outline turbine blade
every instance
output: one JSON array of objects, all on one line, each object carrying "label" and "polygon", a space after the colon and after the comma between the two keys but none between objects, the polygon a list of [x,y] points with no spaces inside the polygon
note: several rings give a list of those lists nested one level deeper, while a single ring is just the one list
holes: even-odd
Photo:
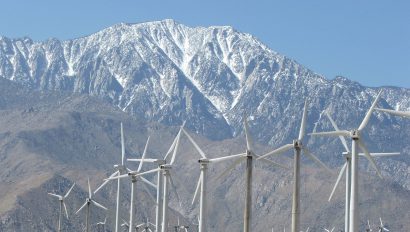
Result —
[{"label": "turbine blade", "polygon": [[329,198],[328,201],[330,202],[338,185],[347,167],[347,162],[345,162],[345,163],[342,167],[340,171],[335,184],[333,188]]},{"label": "turbine blade", "polygon": [[67,208],[65,203],[63,201],[63,205],[66,216],[67,220],[69,218]]},{"label": "turbine blade", "polygon": [[102,187],[103,187],[112,179],[109,179],[119,174],[119,171],[117,171],[115,172],[109,176],[109,178],[104,181],[94,192],[95,195]]},{"label": "turbine blade", "polygon": [[[145,158],[143,161],[143,162],[154,163],[158,161],[158,159]],[[127,161],[140,162],[143,160],[141,159],[127,159]]]},{"label": "turbine blade", "polygon": [[143,182],[147,184],[156,190],[157,188],[157,186],[156,185],[145,178],[141,176],[140,177],[142,181]]},{"label": "turbine blade", "polygon": [[73,184],[69,190],[65,195],[64,198],[68,197],[73,188],[74,188],[75,184],[74,182]]},{"label": "turbine blade", "polygon": [[178,134],[178,138],[175,145],[172,157],[170,163],[172,166],[175,161],[177,152],[179,145],[181,133],[182,127],[181,128]]},{"label": "turbine blade", "polygon": [[182,130],[192,144],[199,153],[203,159],[206,159],[207,158],[205,154],[202,150],[189,134],[185,129],[182,129]]},{"label": "turbine blade", "polygon": [[243,161],[243,158],[235,160],[230,166],[229,165],[222,174],[217,177],[217,181],[218,180],[225,176],[238,165],[242,162],[240,161]]},{"label": "turbine blade", "polygon": [[148,170],[150,171],[142,172],[135,175],[137,176],[141,176],[152,173],[156,172],[162,169],[158,168],[155,168],[157,169]]},{"label": "turbine blade", "polygon": [[321,161],[306,148],[304,146],[302,149],[304,152],[306,154],[314,161],[325,169],[329,172],[331,173],[332,171]]},{"label": "turbine blade", "polygon": [[137,171],[138,173],[141,169],[145,158],[149,143],[150,139],[150,136],[149,136],[145,145],[141,160],[138,167]]},{"label": "turbine blade", "polygon": [[75,214],[79,214],[77,213],[80,212],[87,204],[87,202],[85,202],[76,212]]},{"label": "turbine blade", "polygon": [[99,203],[94,200],[92,200],[90,201],[98,207],[105,210],[109,210],[108,209]]},{"label": "turbine blade", "polygon": [[106,180],[105,178],[105,181],[110,180],[115,180],[125,178],[129,176],[128,172],[127,174],[119,175],[107,178]]},{"label": "turbine blade", "polygon": [[123,124],[121,121],[121,164],[124,165],[125,151],[124,133],[123,130]]},{"label": "turbine blade", "polygon": [[377,166],[373,158],[370,154],[368,150],[364,144],[359,140],[357,140],[358,144],[360,148],[364,153],[366,158],[368,159],[373,167],[376,171],[380,178],[383,179],[383,178],[380,171]]},{"label": "turbine blade", "polygon": [[[336,131],[340,131],[340,130],[335,122],[328,112],[325,113],[335,130]],[[346,152],[350,153],[349,147],[348,147],[346,139],[342,136],[339,136],[339,138],[341,141],[344,147]]]},{"label": "turbine blade", "polygon": [[197,183],[193,199],[191,204],[192,206],[195,202],[197,198],[197,194],[198,194],[201,183],[201,176],[200,176]]},{"label": "turbine blade", "polygon": [[350,136],[350,132],[345,130],[338,130],[340,131],[336,131],[320,132],[310,133],[307,135],[314,136]]},{"label": "turbine blade", "polygon": [[398,116],[406,117],[410,117],[410,112],[402,111],[391,110],[387,109],[375,108],[375,110],[381,111],[383,112],[392,114]]},{"label": "turbine blade", "polygon": [[178,139],[178,137],[180,130],[174,139],[173,142],[167,152],[164,158],[165,161],[167,158],[171,153],[174,149],[176,143]]},{"label": "turbine blade", "polygon": [[[277,163],[275,162],[265,158],[263,158],[259,159],[259,160],[265,162],[266,164],[270,164],[276,166],[286,169],[288,169],[290,168],[286,166],[279,163]],[[261,157],[255,154],[254,155],[257,159],[258,160],[258,158]]]},{"label": "turbine blade", "polygon": [[377,102],[378,102],[382,92],[382,90],[380,90],[376,98],[373,102],[370,108],[366,114],[363,120],[358,129],[360,131],[364,129],[368,123],[370,119],[372,113],[373,113],[375,106],[376,108]]},{"label": "turbine blade", "polygon": [[227,156],[221,157],[210,159],[209,160],[210,163],[217,163],[223,161],[237,158],[246,156],[246,153],[242,153],[240,154]]},{"label": "turbine blade", "polygon": [[89,177],[88,180],[88,186],[89,194],[89,198],[93,197],[92,196],[92,194],[90,184]]},{"label": "turbine blade", "polygon": [[62,196],[55,194],[51,193],[48,193],[49,195],[59,198],[63,197]]},{"label": "turbine blade", "polygon": [[244,114],[244,119],[243,119],[245,134],[246,138],[247,150],[250,151],[252,150],[252,139],[249,133],[249,127],[246,114]]},{"label": "turbine blade", "polygon": [[305,100],[303,112],[301,124],[299,133],[298,140],[302,140],[304,136],[305,132],[306,123],[307,113],[307,100]]},{"label": "turbine blade", "polygon": [[[382,157],[393,156],[400,155],[400,153],[398,152],[392,152],[390,153],[371,153],[369,154],[373,157]],[[365,156],[365,154],[363,153],[359,153],[359,156]]]},{"label": "turbine blade", "polygon": [[295,146],[292,144],[287,144],[285,145],[284,145],[276,149],[261,156],[257,158],[257,160],[262,159],[268,156],[274,155],[278,155],[289,150]]}]

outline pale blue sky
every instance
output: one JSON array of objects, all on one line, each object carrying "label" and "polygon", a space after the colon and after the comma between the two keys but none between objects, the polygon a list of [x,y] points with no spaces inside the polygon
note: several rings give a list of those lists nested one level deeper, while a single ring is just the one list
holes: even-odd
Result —
[{"label": "pale blue sky", "polygon": [[1,0],[0,35],[14,38],[28,36],[36,40],[43,40],[50,37],[68,39],[87,35],[114,24],[122,22],[133,23],[171,18],[189,26],[230,25],[240,31],[253,34],[272,49],[293,59],[330,79],[337,75],[342,75],[368,86],[392,85],[410,88],[410,1],[400,0],[391,1],[381,0],[338,1],[320,0],[298,1],[255,0],[251,1],[231,0],[150,0],[146,1],[130,0],[72,0],[68,1],[54,0]]}]

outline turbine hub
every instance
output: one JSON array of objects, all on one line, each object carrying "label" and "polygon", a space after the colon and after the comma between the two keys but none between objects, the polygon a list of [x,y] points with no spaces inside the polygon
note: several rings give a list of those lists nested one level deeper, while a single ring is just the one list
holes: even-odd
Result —
[{"label": "turbine hub", "polygon": [[294,148],[299,149],[303,148],[302,147],[302,141],[300,140],[293,140],[293,144]]},{"label": "turbine hub", "polygon": [[203,164],[207,164],[211,162],[207,159],[202,159],[204,158],[200,159],[199,158],[198,163]]},{"label": "turbine hub", "polygon": [[168,164],[163,164],[165,165],[162,165],[159,167],[163,170],[171,170],[172,168],[172,166]]},{"label": "turbine hub", "polygon": [[360,135],[359,132],[360,131],[356,129],[351,131],[350,132],[350,136],[351,138],[356,140],[359,139]]}]

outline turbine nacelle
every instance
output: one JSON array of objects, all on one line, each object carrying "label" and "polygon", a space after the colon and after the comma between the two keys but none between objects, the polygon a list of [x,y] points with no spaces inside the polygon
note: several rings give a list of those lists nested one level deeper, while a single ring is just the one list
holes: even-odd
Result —
[{"label": "turbine nacelle", "polygon": [[293,140],[293,145],[295,149],[302,149],[303,145],[301,140],[297,139]]},{"label": "turbine nacelle", "polygon": [[351,138],[356,140],[360,138],[360,131],[356,129],[350,131],[350,136]]},{"label": "turbine nacelle", "polygon": [[198,163],[203,164],[209,164],[210,162],[210,160],[208,159],[202,159],[204,158],[200,159],[199,158]]}]

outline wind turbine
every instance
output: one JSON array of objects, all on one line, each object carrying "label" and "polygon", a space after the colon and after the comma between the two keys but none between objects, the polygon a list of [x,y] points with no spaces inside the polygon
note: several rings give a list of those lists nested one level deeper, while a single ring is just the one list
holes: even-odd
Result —
[{"label": "wind turbine", "polygon": [[180,225],[180,221],[178,217],[178,224],[174,226],[175,230],[175,232],[179,232],[182,228],[184,231],[184,232],[188,232],[188,230],[189,226],[184,225]]},{"label": "wind turbine", "polygon": [[128,231],[130,227],[128,223],[128,222],[123,219],[122,218],[123,224],[122,222],[121,227],[125,228],[124,229],[123,231]]},{"label": "wind turbine", "polygon": [[[116,171],[110,175],[110,177],[106,180],[94,191],[94,195],[95,194],[111,180],[109,178],[112,177],[125,174],[127,171],[127,169],[124,163],[125,154],[124,133],[123,128],[123,124],[121,121],[121,164],[117,164],[113,166],[116,170]],[[119,232],[120,227],[119,220],[119,213],[120,201],[121,179],[117,179],[117,186],[116,207],[116,211],[115,218],[116,216],[115,223],[115,232]]]},{"label": "wind turbine", "polygon": [[66,215],[67,220],[68,218],[68,214],[66,205],[64,201],[67,198],[74,187],[75,185],[75,183],[73,183],[73,184],[66,194],[63,196],[51,193],[47,193],[52,196],[57,197],[60,203],[59,211],[58,228],[58,232],[61,232],[62,228],[61,227],[62,216],[63,212],[62,213],[63,207]]},{"label": "wind turbine", "polygon": [[[157,191],[156,198],[156,217],[155,226],[156,232],[157,232],[161,231],[162,215],[163,211],[161,207],[163,207],[163,175],[163,171],[161,167],[167,163],[166,159],[173,151],[178,141],[179,144],[179,140],[181,133],[181,129],[180,129],[178,133],[166,154],[164,158],[165,159],[153,159],[149,158],[141,159],[127,159],[128,161],[143,162],[152,163],[157,164],[157,183],[156,187]],[[184,123],[181,128],[186,124]]]},{"label": "wind turbine", "polygon": [[[250,232],[251,214],[251,209],[252,205],[251,201],[252,195],[252,172],[253,166],[252,162],[253,158],[259,158],[259,156],[254,153],[252,149],[252,144],[247,121],[244,115],[244,130],[245,130],[247,146],[246,153],[244,153],[209,159],[196,142],[192,138],[189,134],[184,128],[182,130],[192,144],[201,156],[202,157],[198,161],[200,164],[200,176],[197,185],[192,203],[193,204],[197,197],[198,192],[200,189],[200,206],[199,229],[200,232],[206,232],[206,224],[207,210],[206,205],[207,200],[206,193],[207,171],[209,163],[218,163],[222,161],[233,159],[237,159],[230,168],[227,168],[224,172],[222,176],[227,173],[232,169],[236,167],[242,160],[246,158],[247,162],[246,171],[246,199],[244,213],[244,232]],[[283,168],[287,168],[287,167],[269,160],[265,159],[262,160],[269,163]]]},{"label": "wind turbine", "polygon": [[368,223],[368,229],[367,227],[366,232],[371,232],[372,231],[369,220],[367,221]]},{"label": "wind turbine", "polygon": [[142,228],[145,229],[141,232],[152,232],[152,229],[151,231],[150,226],[156,226],[153,223],[149,222],[148,218],[147,216],[146,221],[145,223],[142,223],[136,226],[136,229]]},{"label": "wind turbine", "polygon": [[139,164],[137,171],[133,171],[129,170],[128,173],[121,175],[110,177],[107,180],[119,179],[124,178],[130,178],[131,180],[130,211],[129,232],[132,232],[132,225],[134,225],[134,206],[135,206],[134,202],[135,198],[134,196],[136,189],[136,184],[138,179],[142,180],[142,184],[143,188],[148,194],[152,199],[153,197],[147,188],[145,184],[145,183],[154,188],[156,188],[156,186],[152,183],[140,175],[139,175],[142,168],[143,162],[144,164],[145,155],[146,155],[150,139],[150,137],[148,137],[142,156],[141,160],[142,160]]},{"label": "wind turbine", "polygon": [[292,144],[287,144],[280,147],[258,158],[259,159],[274,155],[278,155],[283,153],[293,148],[294,150],[294,162],[293,185],[292,212],[292,221],[291,232],[300,232],[300,221],[299,217],[300,211],[299,207],[300,199],[300,167],[301,151],[303,150],[304,154],[324,168],[330,172],[331,172],[329,168],[321,161],[306,148],[302,143],[302,141],[305,135],[306,120],[307,114],[307,101],[305,101],[304,106],[301,124],[298,138],[294,140]]},{"label": "wind turbine", "polygon": [[352,142],[351,157],[351,185],[350,189],[349,224],[349,232],[358,232],[358,175],[358,155],[357,148],[359,147],[364,153],[365,157],[369,160],[373,167],[376,171],[378,175],[382,178],[381,174],[373,158],[370,154],[366,146],[362,141],[361,133],[364,129],[368,123],[382,92],[380,91],[365,116],[358,128],[350,131],[344,130],[339,130],[327,132],[321,132],[313,133],[310,135],[337,136],[343,136],[350,137]]},{"label": "wind turbine", "polygon": [[410,118],[410,112],[408,111],[399,111],[387,109],[377,108],[374,109],[376,110],[387,113],[392,114],[397,116],[406,117]]},{"label": "wind turbine", "polygon": [[334,226],[331,230],[325,228],[323,229],[327,232],[333,232],[335,228]]},{"label": "wind turbine", "polygon": [[105,217],[104,221],[96,223],[97,226],[101,225],[103,229],[103,232],[105,232],[105,227],[107,219],[107,217]]},{"label": "wind turbine", "polygon": [[[339,173],[338,177],[328,200],[329,201],[331,200],[343,174],[346,173],[345,179],[346,177],[345,206],[345,232],[349,232],[349,215],[350,199],[351,165],[351,153],[348,147],[346,139],[342,136],[339,136],[339,138],[342,143],[344,148],[345,148],[345,152],[342,153],[346,160]],[[401,153],[370,153],[370,156],[374,157],[389,156],[398,155]],[[327,117],[331,123],[335,131],[340,131],[337,125],[328,112],[326,111],[325,113]],[[364,156],[364,153],[359,153],[360,156]]]},{"label": "wind turbine", "polygon": [[92,209],[90,208],[92,204],[96,206],[105,210],[107,210],[108,209],[94,200],[92,198],[92,194],[93,196],[91,189],[89,179],[88,180],[88,186],[89,194],[87,198],[86,199],[85,203],[79,208],[75,214],[78,214],[83,208],[87,206],[86,217],[86,232],[89,232],[90,210]]},{"label": "wind turbine", "polygon": [[381,218],[379,218],[380,220],[379,232],[384,232],[385,231],[389,232],[390,231],[386,228],[384,226]]}]

